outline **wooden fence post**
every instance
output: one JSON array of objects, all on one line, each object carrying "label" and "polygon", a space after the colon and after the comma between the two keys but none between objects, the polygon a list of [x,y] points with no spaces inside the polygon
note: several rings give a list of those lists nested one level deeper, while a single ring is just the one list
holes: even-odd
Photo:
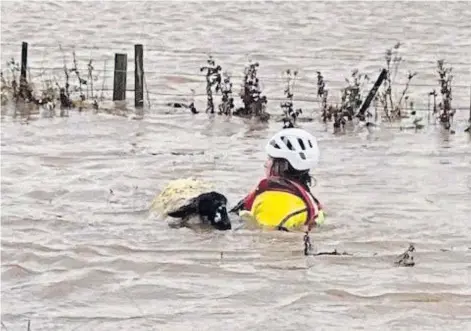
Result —
[{"label": "wooden fence post", "polygon": [[28,43],[26,42],[22,42],[21,61],[21,69],[20,74],[19,89],[20,95],[26,96],[27,86],[27,67],[28,47]]},{"label": "wooden fence post", "polygon": [[364,102],[361,106],[357,114],[363,117],[371,102],[375,96],[380,86],[384,80],[387,76],[387,70],[383,68],[375,83],[366,98]]},{"label": "wooden fence post", "polygon": [[21,64],[21,74],[20,79],[26,81],[27,70],[27,66],[28,48],[28,43],[26,42],[22,42]]},{"label": "wooden fence post", "polygon": [[113,95],[113,101],[121,101],[126,99],[126,90],[127,68],[127,54],[122,54],[116,53],[115,56],[114,74]]},{"label": "wooden fence post", "polygon": [[144,94],[143,83],[144,79],[143,58],[143,44],[136,44],[134,49],[135,53],[135,108],[142,108],[144,103]]}]

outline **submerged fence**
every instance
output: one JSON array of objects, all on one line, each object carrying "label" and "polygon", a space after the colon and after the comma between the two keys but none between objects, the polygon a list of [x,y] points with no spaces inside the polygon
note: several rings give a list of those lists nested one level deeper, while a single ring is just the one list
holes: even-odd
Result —
[{"label": "submerged fence", "polygon": [[[130,97],[128,92],[132,92],[136,109],[146,106],[162,106],[170,102],[187,101],[191,98],[201,103],[205,102],[205,74],[200,71],[200,66],[205,64],[208,53],[189,50],[168,50],[156,48],[146,48],[141,44],[117,46],[121,51],[113,52],[101,47],[85,46],[76,49],[72,46],[33,44],[32,52],[27,42],[21,44],[21,55],[20,82],[24,80],[36,82],[40,80],[43,85],[46,80],[65,83],[64,69],[69,67],[69,73],[77,75],[80,88],[85,85],[87,97],[109,98],[115,101],[125,101]],[[294,101],[305,107],[319,108],[322,101],[316,94],[317,72],[322,72],[329,94],[329,101],[333,103],[341,102],[339,91],[345,86],[345,78],[349,76],[353,68],[364,67],[359,70],[372,76],[367,88],[373,85],[375,77],[384,66],[384,57],[380,53],[363,57],[347,56],[332,58],[304,55],[285,57],[279,54],[253,54],[249,56],[260,63],[260,73],[259,78],[269,103],[268,111],[279,110],[279,102],[287,99],[283,96],[286,80],[280,74],[295,64],[300,73],[294,89]],[[414,111],[429,111],[430,94],[433,90],[440,91],[436,71],[436,61],[417,59],[408,59],[398,73],[397,87],[406,84],[406,75],[403,70],[420,68],[419,78],[410,81],[409,90],[415,102]],[[471,62],[452,61],[454,76],[462,79],[452,81],[454,109],[469,111],[471,120],[471,88],[469,70]],[[228,69],[237,94],[237,84],[244,78],[243,69],[249,58],[246,54],[232,54],[220,52],[211,53],[224,70]],[[2,47],[7,46],[11,49],[20,45],[2,42]],[[264,71],[279,72],[279,75],[265,75]],[[79,72],[87,72],[87,80],[79,76]],[[270,62],[270,70],[265,70],[265,62]],[[77,62],[88,63],[87,67],[79,66]],[[2,66],[6,63],[2,49]],[[235,67],[239,67],[240,74],[234,73]],[[73,66],[71,65],[70,56],[73,51]],[[72,93],[80,93],[76,86]],[[345,72],[343,76],[339,76],[339,71]],[[89,56],[84,56],[84,52],[89,52]],[[2,69],[2,73],[11,68]],[[221,95],[213,95],[217,99]],[[134,80],[127,77],[134,76]]]}]

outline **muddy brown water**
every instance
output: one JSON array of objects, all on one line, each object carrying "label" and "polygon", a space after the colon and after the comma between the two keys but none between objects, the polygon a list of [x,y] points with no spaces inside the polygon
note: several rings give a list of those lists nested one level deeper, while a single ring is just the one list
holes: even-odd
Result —
[{"label": "muddy brown water", "polygon": [[[317,121],[301,125],[318,137],[322,155],[320,166],[313,172],[318,182],[313,189],[328,211],[327,224],[311,236],[318,251],[345,250],[354,256],[303,257],[302,234],[241,230],[225,232],[197,232],[187,229],[171,229],[162,221],[149,216],[146,209],[154,196],[169,180],[190,176],[212,181],[235,204],[263,175],[263,144],[281,125],[255,126],[240,120],[194,116],[185,113],[163,114],[165,109],[153,106],[140,121],[111,115],[71,112],[70,118],[39,118],[23,124],[4,115],[1,126],[1,217],[2,253],[1,291],[2,329],[25,330],[29,319],[33,330],[465,330],[471,329],[471,138],[463,132],[466,114],[460,112],[454,124],[457,134],[451,135],[433,124],[418,132],[397,130],[386,125],[378,131],[355,130],[337,137]],[[324,59],[324,67],[342,79],[354,55],[381,53],[385,45],[405,37],[411,66],[425,66],[424,62],[444,54],[457,64],[456,81],[463,85],[470,81],[469,59],[471,53],[470,6],[466,3],[330,3],[304,4],[220,3],[216,4],[114,3],[2,2],[2,42],[28,41],[43,44],[74,37],[76,44],[102,44],[111,48],[123,40],[171,48],[203,48],[208,45],[227,51],[265,52],[265,75],[277,75],[279,68],[290,64],[289,55],[333,52],[332,59]],[[394,257],[404,251],[410,242],[416,244],[415,268],[400,268],[393,266]],[[169,92],[185,93],[195,85],[188,81],[176,83],[171,77],[152,81]],[[173,71],[176,59],[158,60],[150,54],[147,61],[158,69]],[[2,45],[2,67],[11,54],[18,54],[18,46]],[[457,90],[454,103],[465,106],[470,100],[466,90]],[[373,68],[376,62],[367,57],[357,63],[364,68]],[[314,72],[316,67],[303,58],[295,63]],[[429,76],[419,78],[425,82],[435,79],[432,62]],[[348,54],[341,66],[335,54]],[[32,55],[32,61],[41,62],[41,56]],[[182,67],[191,60],[182,57]],[[193,63],[206,59],[193,57]],[[50,55],[61,58],[60,51]]]}]

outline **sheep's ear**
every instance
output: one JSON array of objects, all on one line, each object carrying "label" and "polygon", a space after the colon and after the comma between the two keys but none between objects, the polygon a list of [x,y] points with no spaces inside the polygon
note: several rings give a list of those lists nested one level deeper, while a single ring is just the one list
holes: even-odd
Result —
[{"label": "sheep's ear", "polygon": [[198,204],[196,199],[192,199],[189,203],[173,211],[168,212],[167,215],[174,218],[185,218],[187,217],[198,213]]}]

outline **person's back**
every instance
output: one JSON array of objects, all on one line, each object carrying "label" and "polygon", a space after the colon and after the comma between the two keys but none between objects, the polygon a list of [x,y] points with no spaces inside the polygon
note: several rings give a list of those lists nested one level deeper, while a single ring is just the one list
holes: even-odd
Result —
[{"label": "person's back", "polygon": [[249,212],[251,218],[261,226],[283,230],[301,229],[305,224],[309,230],[315,225],[323,222],[323,213],[321,204],[311,193],[309,187],[311,179],[309,171],[317,165],[319,160],[319,151],[316,139],[309,133],[300,129],[291,128],[282,130],[271,138],[266,147],[268,159],[265,165],[266,171],[266,177],[260,181],[255,190],[244,199],[242,209]]}]

